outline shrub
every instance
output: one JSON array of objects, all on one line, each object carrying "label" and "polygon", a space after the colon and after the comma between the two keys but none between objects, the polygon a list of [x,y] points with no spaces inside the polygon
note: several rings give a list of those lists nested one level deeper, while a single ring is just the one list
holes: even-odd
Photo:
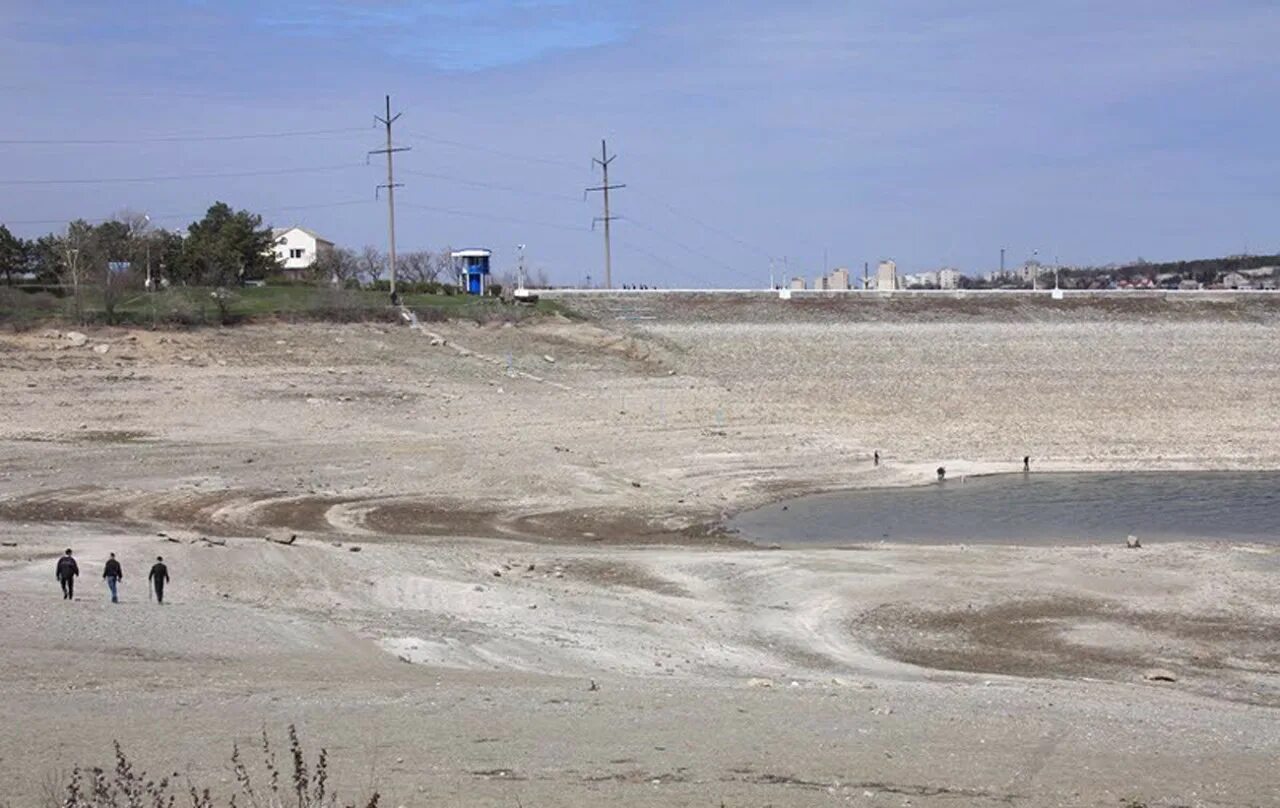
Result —
[{"label": "shrub", "polygon": [[196,301],[186,294],[170,292],[156,294],[155,303],[155,320],[166,325],[189,326],[202,325],[208,323],[208,317],[202,300]]},{"label": "shrub", "polygon": [[58,298],[46,291],[25,292],[11,287],[0,287],[0,321],[18,328],[30,327],[40,321],[52,318],[61,312],[62,304]]},{"label": "shrub", "polygon": [[382,298],[372,300],[355,291],[340,289],[325,288],[317,290],[304,309],[298,312],[298,316],[303,319],[342,322],[359,322],[368,321],[395,322],[399,316]]}]

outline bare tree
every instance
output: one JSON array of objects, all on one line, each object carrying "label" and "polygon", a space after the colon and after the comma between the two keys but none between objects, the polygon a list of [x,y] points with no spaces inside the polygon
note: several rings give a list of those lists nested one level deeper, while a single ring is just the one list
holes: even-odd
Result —
[{"label": "bare tree", "polygon": [[111,219],[126,226],[129,234],[134,238],[144,236],[151,228],[149,215],[126,208],[114,213]]},{"label": "bare tree", "polygon": [[414,251],[397,256],[397,270],[405,280],[420,283],[427,283],[434,282],[439,276],[439,269],[432,254],[428,251]]},{"label": "bare tree", "polygon": [[386,269],[387,263],[385,255],[375,247],[367,245],[360,251],[358,262],[360,275],[364,277],[368,283],[374,283],[378,281]]},{"label": "bare tree", "polygon": [[435,253],[435,266],[436,276],[442,283],[451,284],[456,281],[456,269],[454,266],[452,257],[453,247],[447,246]]},{"label": "bare tree", "polygon": [[321,252],[314,266],[314,270],[318,279],[338,285],[342,285],[353,279],[357,279],[361,269],[359,257],[350,249],[339,247]]}]

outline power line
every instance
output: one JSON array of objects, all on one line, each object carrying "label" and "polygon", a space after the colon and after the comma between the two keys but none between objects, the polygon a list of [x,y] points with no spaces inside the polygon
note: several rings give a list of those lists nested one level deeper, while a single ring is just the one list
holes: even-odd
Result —
[{"label": "power line", "polygon": [[[310,210],[369,204],[373,199],[350,200],[326,203],[278,206],[257,209],[257,212],[267,213],[300,210]],[[77,217],[69,219],[17,220],[3,220],[7,224],[28,226],[65,224],[75,221],[85,221],[91,223],[99,223],[113,221],[113,217],[105,217],[91,218]],[[152,220],[198,219],[207,211],[202,211],[198,213],[159,213],[149,214]]]},{"label": "power line", "polygon": [[451,140],[418,133],[409,132],[403,134],[407,137],[437,144],[475,151],[514,160],[569,168],[579,170],[581,166],[570,162],[549,158],[527,155],[522,155],[473,143]]},{"label": "power line", "polygon": [[648,194],[640,190],[632,189],[634,193],[650,200],[662,206],[674,215],[698,225],[770,260],[776,258],[769,252],[726,231],[707,223],[688,213],[678,209],[658,197]]},{"label": "power line", "polygon": [[695,284],[700,285],[707,283],[704,279],[698,277],[687,270],[657,255],[652,252],[624,239],[618,239],[618,243],[624,248],[644,256],[656,263],[682,276],[693,280]]},{"label": "power line", "polygon": [[78,185],[92,184],[135,183],[177,181],[196,179],[212,179],[286,175],[306,173],[321,173],[363,167],[368,164],[342,164],[338,165],[234,172],[219,172],[141,177],[48,179],[0,179],[0,185],[19,186]]},{"label": "power line", "polygon": [[402,169],[403,173],[484,189],[508,192],[543,198],[579,203],[583,201],[577,197],[498,184],[475,180],[466,179],[444,174],[407,169]]},{"label": "power line", "polygon": [[287,131],[237,134],[203,135],[198,134],[190,135],[177,134],[132,138],[75,139],[0,139],[0,145],[118,145],[164,143],[209,142],[277,139],[299,137],[326,136],[367,132],[366,128],[348,127],[350,128]]},{"label": "power line", "polygon": [[563,230],[572,232],[585,233],[590,232],[587,228],[575,226],[517,218],[500,216],[489,214],[421,204],[401,202],[402,207],[470,218],[474,218],[509,223]]},{"label": "power line", "polygon": [[709,254],[662,233],[629,215],[622,218],[626,221],[679,248],[699,256],[736,275],[740,275],[744,277],[751,277],[750,273],[728,264]]}]

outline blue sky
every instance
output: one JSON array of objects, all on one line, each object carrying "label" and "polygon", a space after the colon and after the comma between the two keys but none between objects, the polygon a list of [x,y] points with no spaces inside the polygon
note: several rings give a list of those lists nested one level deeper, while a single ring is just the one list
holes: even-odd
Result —
[{"label": "blue sky", "polygon": [[[629,185],[615,195],[615,281],[664,285],[762,285],[773,262],[798,274],[892,257],[908,272],[952,264],[972,273],[990,270],[1004,245],[1013,263],[1033,252],[1078,264],[1280,250],[1280,48],[1280,5],[1274,2],[1162,0],[808,2],[557,0],[341,0],[118,2],[0,0],[0,141],[121,140],[335,130],[307,137],[110,143],[0,143],[0,220],[27,236],[57,228],[56,219],[105,217],[122,208],[151,212],[164,226],[182,226],[215,199],[263,212],[275,224],[303,223],[348,246],[385,245],[385,209],[373,198],[382,163],[364,164],[381,137],[372,120],[387,92],[402,117],[398,225],[401,249],[483,244],[509,263],[517,242],[560,283],[601,276],[598,195],[584,202],[582,189],[600,180],[589,166],[603,136],[618,155],[612,180]],[[73,184],[64,181],[193,175],[201,179]]]}]

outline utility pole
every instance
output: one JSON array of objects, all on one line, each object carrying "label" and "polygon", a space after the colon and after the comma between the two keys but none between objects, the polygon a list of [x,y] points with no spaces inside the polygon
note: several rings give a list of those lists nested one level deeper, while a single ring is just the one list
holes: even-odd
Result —
[{"label": "utility pole", "polygon": [[394,189],[401,186],[394,182],[393,165],[393,152],[407,151],[411,147],[394,147],[392,139],[392,124],[401,117],[401,113],[391,114],[390,96],[388,94],[385,98],[386,108],[386,118],[375,116],[375,121],[384,125],[386,133],[386,145],[384,149],[372,150],[368,154],[385,154],[387,162],[387,183],[376,188],[386,188],[388,192],[388,209],[389,249],[388,256],[390,279],[390,294],[393,301],[397,301],[396,282],[395,212],[394,203]]},{"label": "utility pole", "polygon": [[517,289],[522,290],[525,288],[525,244],[517,244],[518,256],[517,283]]},{"label": "utility pole", "polygon": [[[144,286],[149,293],[153,291],[153,281],[152,277],[150,255],[151,239],[149,233],[143,233],[146,240],[145,246],[146,254],[146,267],[145,282]],[[143,218],[144,222],[143,227],[145,228],[149,227],[150,221],[150,215],[144,214]]]},{"label": "utility pole", "polygon": [[78,260],[80,249],[68,246],[65,251],[66,257],[66,262],[71,275],[73,290],[73,297],[76,320],[78,324],[83,321],[81,298],[79,284],[79,277]]},{"label": "utility pole", "polygon": [[600,158],[593,158],[592,162],[601,166],[603,173],[603,185],[587,188],[584,193],[599,191],[603,193],[603,200],[604,216],[593,219],[593,227],[596,222],[603,222],[604,228],[605,262],[605,289],[612,289],[611,274],[611,258],[610,223],[615,217],[611,216],[610,211],[609,191],[626,187],[625,184],[609,185],[609,166],[618,155],[608,156],[606,141],[602,139],[602,149]]}]

